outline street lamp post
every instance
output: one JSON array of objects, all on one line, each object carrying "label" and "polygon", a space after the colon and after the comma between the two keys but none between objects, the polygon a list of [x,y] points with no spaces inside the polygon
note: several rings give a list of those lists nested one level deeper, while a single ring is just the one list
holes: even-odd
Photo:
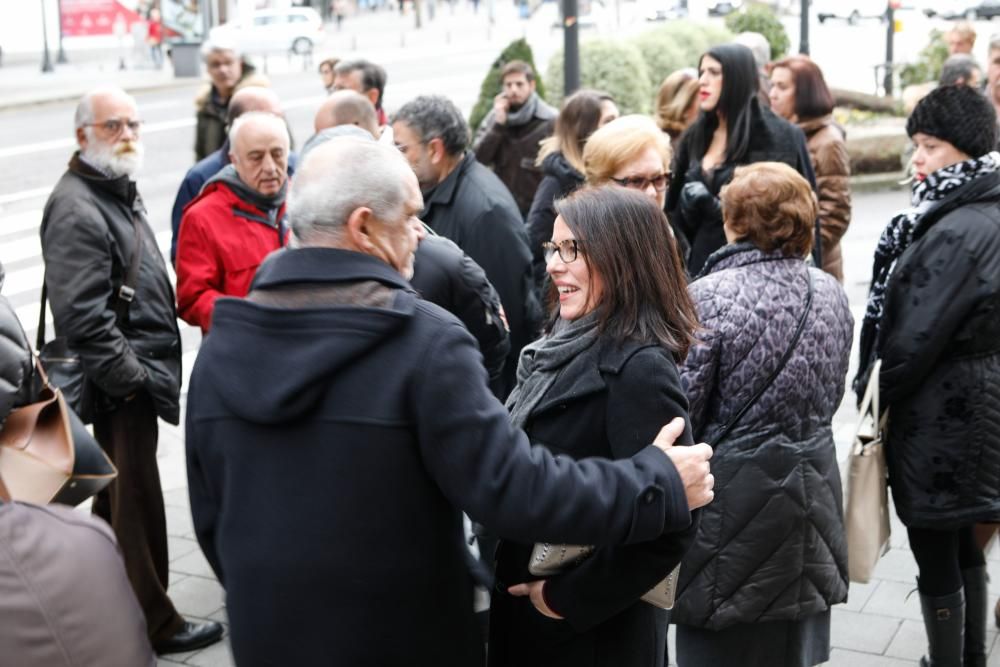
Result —
[{"label": "street lamp post", "polygon": [[564,61],[564,96],[568,97],[580,87],[580,81],[578,25],[578,0],[563,0]]},{"label": "street lamp post", "polygon": [[805,55],[809,55],[809,16],[810,0],[801,0],[800,23],[800,38],[799,53]]},{"label": "street lamp post", "polygon": [[894,12],[899,3],[895,0],[891,0],[887,3],[886,12],[887,33],[886,42],[886,51],[884,81],[883,86],[885,95],[890,97],[893,93],[893,75],[894,43],[895,23]]},{"label": "street lamp post", "polygon": [[68,62],[63,45],[63,27],[62,4],[62,0],[57,0],[57,8],[59,31],[58,48],[56,60],[57,64],[65,64]]},{"label": "street lamp post", "polygon": [[42,20],[43,40],[43,59],[41,67],[41,71],[44,73],[49,73],[54,71],[50,56],[47,35],[47,22],[45,12],[45,0],[42,0],[41,5]]}]

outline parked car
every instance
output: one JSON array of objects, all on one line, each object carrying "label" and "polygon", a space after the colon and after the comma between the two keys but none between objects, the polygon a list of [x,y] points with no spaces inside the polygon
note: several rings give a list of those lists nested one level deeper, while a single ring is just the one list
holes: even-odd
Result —
[{"label": "parked car", "polygon": [[867,18],[883,18],[886,8],[886,4],[870,0],[865,1],[855,0],[812,0],[812,10],[817,19],[821,24],[830,19],[845,19],[849,25],[855,25],[859,20]]},{"label": "parked car", "polygon": [[720,1],[709,3],[708,12],[709,16],[725,16],[740,9],[743,4],[742,0],[722,0]]},{"label": "parked car", "polygon": [[925,14],[930,17],[937,16],[946,19],[964,19],[968,20],[991,19],[1000,15],[1000,0],[981,0],[977,2],[963,2],[949,3],[954,5],[945,10],[925,9]]},{"label": "parked car", "polygon": [[645,14],[646,21],[664,21],[687,18],[688,14],[688,10],[686,6],[686,2],[675,2],[671,3],[666,3],[651,7]]},{"label": "parked car", "polygon": [[255,53],[281,51],[305,54],[312,52],[315,46],[322,43],[326,35],[321,17],[314,9],[307,7],[294,7],[286,10],[261,10],[254,13],[245,21],[228,22],[215,27],[210,32],[210,38],[214,40],[234,41],[244,52]]}]

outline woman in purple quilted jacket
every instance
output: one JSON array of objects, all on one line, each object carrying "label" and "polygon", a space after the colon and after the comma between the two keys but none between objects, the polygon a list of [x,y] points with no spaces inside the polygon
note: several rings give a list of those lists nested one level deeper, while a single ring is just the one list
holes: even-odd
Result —
[{"label": "woman in purple quilted jacket", "polygon": [[681,566],[678,599],[670,621],[677,624],[677,658],[679,667],[812,666],[830,659],[830,605],[846,601],[848,582],[841,488],[831,423],[844,392],[853,328],[847,297],[835,278],[805,263],[812,246],[817,204],[809,183],[791,167],[772,161],[736,168],[733,180],[720,192],[727,245],[712,254],[689,289],[704,328],[681,368],[695,437],[714,445],[715,501],[703,510],[697,537]]}]

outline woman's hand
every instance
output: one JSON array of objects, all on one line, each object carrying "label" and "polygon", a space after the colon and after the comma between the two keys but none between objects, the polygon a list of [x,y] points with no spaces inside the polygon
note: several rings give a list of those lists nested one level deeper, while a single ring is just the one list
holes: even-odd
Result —
[{"label": "woman's hand", "polygon": [[508,588],[508,593],[517,597],[529,596],[532,603],[537,610],[545,616],[557,620],[563,620],[563,617],[554,612],[546,603],[544,599],[543,588],[545,584],[545,579],[531,582],[514,585]]}]

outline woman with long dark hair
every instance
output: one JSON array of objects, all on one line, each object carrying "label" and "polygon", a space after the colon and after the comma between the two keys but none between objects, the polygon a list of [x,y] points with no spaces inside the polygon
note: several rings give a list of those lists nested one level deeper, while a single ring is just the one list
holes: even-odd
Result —
[{"label": "woman with long dark hair", "polygon": [[542,244],[550,239],[556,214],[554,206],[555,200],[566,196],[584,184],[584,145],[593,132],[618,117],[618,109],[612,97],[600,91],[586,89],[578,91],[566,99],[556,120],[553,135],[541,142],[536,164],[542,167],[544,176],[536,192],[526,219],[532,249],[534,274],[539,287],[543,286],[546,275]]},{"label": "woman with long dark hair", "polygon": [[833,121],[832,115],[834,101],[820,69],[807,55],[793,55],[774,63],[770,70],[770,101],[772,111],[798,126],[806,136],[808,151],[816,175],[816,188],[819,204],[819,222],[822,239],[822,268],[843,283],[844,279],[840,240],[848,228],[851,216],[850,165],[843,129]]},{"label": "woman with long dark hair", "polygon": [[864,393],[876,359],[882,359],[878,378],[881,405],[888,409],[887,465],[896,513],[907,529],[910,547],[919,569],[918,588],[930,655],[922,664],[979,666],[986,664],[987,583],[984,557],[973,536],[974,523],[1000,521],[1000,211],[1000,154],[996,150],[996,113],[988,100],[967,85],[938,87],[919,102],[907,122],[907,131],[914,143],[911,206],[891,218],[876,247],[870,292],[860,338],[860,364],[854,387],[860,398]]},{"label": "woman with long dark hair", "polygon": [[690,275],[697,275],[711,254],[726,244],[718,195],[722,187],[731,180],[736,166],[765,161],[782,162],[794,168],[812,184],[815,180],[802,132],[760,104],[758,97],[759,84],[757,68],[751,50],[739,44],[723,44],[708,50],[701,58],[699,65],[699,92],[700,116],[679,140],[671,170],[672,178],[667,197],[667,212],[673,226],[684,234],[690,249],[687,264]]},{"label": "woman with long dark hair", "polygon": [[[548,333],[522,351],[517,385],[507,402],[514,424],[525,429],[532,442],[574,459],[589,457],[622,458],[644,446],[666,419],[688,416],[677,365],[684,357],[698,323],[685,287],[685,278],[665,216],[655,202],[646,195],[613,185],[581,190],[556,204],[557,216],[546,252],[554,305]],[[588,558],[567,572],[541,580],[527,572],[532,545],[502,540],[497,553],[497,587],[493,593],[490,624],[489,661],[492,667],[600,667],[659,667],[663,665],[667,612],[639,599],[677,566],[692,537],[691,529],[639,545],[598,549]],[[677,443],[692,444],[690,428]],[[599,521],[601,517],[580,517],[580,521]],[[683,493],[678,487],[667,493]]]}]

